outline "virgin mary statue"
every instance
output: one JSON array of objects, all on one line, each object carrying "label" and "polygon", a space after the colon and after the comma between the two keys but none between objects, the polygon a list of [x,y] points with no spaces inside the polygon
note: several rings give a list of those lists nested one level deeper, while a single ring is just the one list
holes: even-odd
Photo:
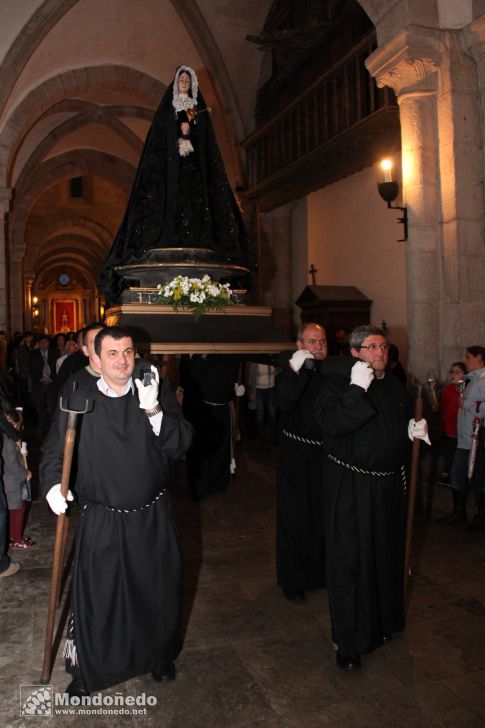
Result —
[{"label": "virgin mary statue", "polygon": [[101,275],[107,298],[112,303],[118,298],[123,285],[115,270],[118,266],[143,260],[151,250],[172,248],[207,249],[214,252],[220,261],[250,269],[255,269],[255,257],[246,232],[240,211],[227,179],[207,106],[198,88],[198,80],[195,71],[187,66],[180,66],[159,105],[148,133],[123,221],[117,234]]}]

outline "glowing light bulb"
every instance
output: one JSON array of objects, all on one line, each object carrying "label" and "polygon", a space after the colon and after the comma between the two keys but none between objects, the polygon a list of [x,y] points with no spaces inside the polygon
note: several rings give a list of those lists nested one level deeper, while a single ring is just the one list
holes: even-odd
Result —
[{"label": "glowing light bulb", "polygon": [[389,159],[384,159],[383,161],[382,159],[380,166],[384,173],[384,182],[390,182],[392,181],[392,177],[391,173],[392,169],[392,161]]}]

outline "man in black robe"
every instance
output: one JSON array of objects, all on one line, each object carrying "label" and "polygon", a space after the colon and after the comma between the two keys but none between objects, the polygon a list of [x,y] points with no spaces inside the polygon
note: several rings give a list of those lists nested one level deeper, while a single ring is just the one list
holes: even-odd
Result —
[{"label": "man in black robe", "polygon": [[73,391],[73,382],[66,385],[74,374],[76,382],[81,382],[91,383],[97,379],[100,375],[93,357],[95,356],[94,345],[95,338],[97,334],[104,326],[103,324],[94,322],[85,327],[78,332],[78,343],[79,347],[77,351],[68,356],[61,366],[57,375],[56,382],[56,394],[65,394]]},{"label": "man in black robe", "polygon": [[388,346],[383,330],[373,326],[360,326],[350,336],[351,358],[328,358],[322,365],[322,372],[327,378],[316,400],[316,412],[328,456],[324,474],[327,565],[327,582],[333,639],[338,667],[345,670],[361,667],[360,654],[371,652],[404,627],[403,588],[403,572],[406,508],[406,489],[404,469],[409,455],[409,437],[427,438],[425,421],[409,422],[410,404],[408,394],[399,380],[386,370]]},{"label": "man in black robe", "polygon": [[289,361],[281,361],[282,368],[276,379],[275,392],[275,404],[278,414],[279,435],[277,487],[277,581],[286,599],[294,603],[305,602],[305,591],[325,587],[325,558],[322,473],[325,458],[320,427],[315,418],[313,404],[323,381],[318,366],[313,366],[327,356],[327,342],[325,330],[319,324],[308,322],[301,325],[297,339],[297,350]]},{"label": "man in black robe", "polygon": [[242,396],[244,388],[238,384],[239,364],[237,356],[217,355],[182,355],[180,362],[180,384],[184,391],[183,400],[184,415],[194,428],[195,434],[193,445],[187,454],[187,472],[192,498],[197,501],[216,493],[225,492],[228,488],[236,468],[234,450],[234,434],[232,403],[236,396]]},{"label": "man in black robe", "polygon": [[[72,585],[72,612],[65,652],[67,668],[74,678],[66,690],[71,695],[81,696],[151,671],[155,681],[164,682],[175,677],[174,661],[180,651],[181,559],[167,492],[171,463],[186,451],[191,442],[192,428],[184,419],[167,383],[163,383],[159,390],[158,372],[152,367],[153,380],[145,386],[139,379],[132,381],[135,359],[133,341],[126,331],[117,327],[106,327],[97,334],[95,342],[96,360],[101,376],[84,389],[81,385],[76,393],[80,401],[89,398],[92,411],[82,416],[79,426],[76,490],[82,512],[77,533]],[[60,491],[64,434],[67,418],[59,410],[44,445],[40,473],[43,490],[51,508],[58,515],[68,506]]]}]

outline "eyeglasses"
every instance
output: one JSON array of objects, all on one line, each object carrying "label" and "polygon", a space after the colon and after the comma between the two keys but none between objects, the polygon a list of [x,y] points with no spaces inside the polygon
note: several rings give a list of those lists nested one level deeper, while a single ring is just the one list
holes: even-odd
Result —
[{"label": "eyeglasses", "polygon": [[379,348],[381,351],[386,351],[390,348],[388,344],[371,344],[369,345],[362,345],[361,344],[360,349],[366,349],[372,352],[376,352]]}]

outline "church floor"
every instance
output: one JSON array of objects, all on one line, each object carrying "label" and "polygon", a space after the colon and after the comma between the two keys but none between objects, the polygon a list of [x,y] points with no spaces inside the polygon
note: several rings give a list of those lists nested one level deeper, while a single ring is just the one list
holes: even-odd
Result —
[{"label": "church floor", "polygon": [[[305,605],[293,605],[283,599],[274,579],[275,452],[247,442],[238,448],[239,470],[228,493],[195,504],[190,498],[182,476],[172,495],[185,561],[185,637],[183,650],[177,662],[177,681],[161,686],[145,675],[104,692],[102,696],[153,696],[158,704],[146,707],[146,715],[79,714],[44,717],[20,717],[20,686],[40,685],[54,524],[43,501],[34,501],[27,531],[38,543],[31,551],[12,554],[22,565],[18,574],[0,582],[0,724],[3,728],[33,726],[154,726],[168,728],[288,728],[314,727],[391,728],[395,726],[477,728],[485,724],[485,532],[473,536],[455,527],[437,525],[434,519],[447,509],[449,493],[441,487],[426,488],[416,515],[416,551],[407,629],[390,643],[363,659],[363,670],[353,673],[338,671],[329,638],[329,616],[325,590],[309,594]],[[59,650],[50,682],[54,691],[62,692],[67,682]],[[22,688],[23,697],[35,689]]]}]

